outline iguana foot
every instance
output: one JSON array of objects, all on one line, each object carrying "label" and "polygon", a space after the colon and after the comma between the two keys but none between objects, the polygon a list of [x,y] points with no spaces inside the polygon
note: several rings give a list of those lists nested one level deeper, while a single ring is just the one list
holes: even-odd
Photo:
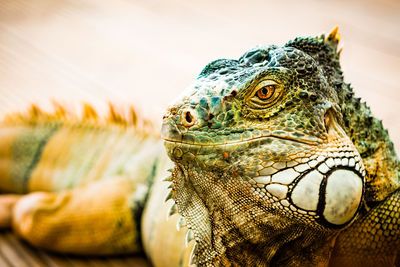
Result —
[{"label": "iguana foot", "polygon": [[0,195],[0,228],[6,228],[11,226],[12,210],[15,204],[22,196],[23,195],[6,194],[8,195]]}]

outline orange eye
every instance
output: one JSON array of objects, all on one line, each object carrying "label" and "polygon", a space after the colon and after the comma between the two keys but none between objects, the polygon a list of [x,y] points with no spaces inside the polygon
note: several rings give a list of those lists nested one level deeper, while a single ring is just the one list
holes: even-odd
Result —
[{"label": "orange eye", "polygon": [[283,89],[284,91],[283,85],[274,80],[270,79],[264,79],[257,83],[255,87],[251,90],[246,99],[246,102],[253,108],[260,109],[267,108],[275,104],[279,100],[282,95]]},{"label": "orange eye", "polygon": [[263,87],[256,92],[256,96],[261,100],[267,100],[271,98],[274,95],[276,87],[275,85],[268,85]]}]

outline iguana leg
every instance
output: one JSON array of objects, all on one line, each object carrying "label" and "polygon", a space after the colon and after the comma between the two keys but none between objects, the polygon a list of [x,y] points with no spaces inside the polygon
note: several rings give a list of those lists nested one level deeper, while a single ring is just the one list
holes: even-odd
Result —
[{"label": "iguana leg", "polygon": [[99,255],[129,253],[141,250],[137,223],[134,219],[135,211],[140,204],[136,201],[146,194],[146,190],[135,185],[127,179],[115,178],[92,183],[87,186],[57,193],[43,192],[30,193],[19,200],[14,207],[12,225],[15,232],[35,246],[59,252],[77,254],[94,254]]},{"label": "iguana leg", "polygon": [[397,190],[385,200],[371,210],[367,216],[357,222],[338,236],[330,263],[330,266],[361,266],[365,267],[370,266],[400,266],[400,190]]}]

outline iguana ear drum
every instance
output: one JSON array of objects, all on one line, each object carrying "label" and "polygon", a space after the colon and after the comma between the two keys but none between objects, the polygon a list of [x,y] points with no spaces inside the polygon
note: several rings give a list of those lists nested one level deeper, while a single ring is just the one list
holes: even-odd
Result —
[{"label": "iguana ear drum", "polygon": [[342,225],[350,221],[354,216],[358,208],[361,201],[363,186],[362,178],[357,174],[351,170],[341,169],[333,171],[327,178],[327,183],[325,189],[325,197],[322,201],[321,205],[323,208],[322,217],[328,222],[335,225]]},{"label": "iguana ear drum", "polygon": [[324,173],[319,170],[312,170],[301,177],[289,195],[291,202],[300,209],[316,211],[318,216],[317,221],[324,225],[334,228],[339,228],[351,222],[360,206],[363,194],[364,184],[362,174],[357,170],[350,167],[340,166],[328,170]]}]

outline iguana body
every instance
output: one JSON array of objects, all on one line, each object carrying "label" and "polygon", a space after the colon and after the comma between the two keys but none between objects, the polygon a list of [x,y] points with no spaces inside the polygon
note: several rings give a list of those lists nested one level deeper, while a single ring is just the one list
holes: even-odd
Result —
[{"label": "iguana body", "polygon": [[[343,82],[337,49],[338,35],[335,30],[327,37],[297,38],[282,47],[260,46],[246,53],[238,60],[220,60],[210,63],[178,102],[170,107],[164,118],[162,133],[169,160],[157,135],[137,131],[133,126],[119,126],[113,123],[97,126],[95,112],[87,106],[84,120],[74,123],[56,116],[42,116],[36,111],[28,118],[11,120],[0,128],[0,190],[12,193],[46,192],[28,194],[17,202],[13,210],[13,229],[32,244],[57,251],[79,254],[120,254],[140,251],[142,246],[148,256],[156,266],[187,265],[190,252],[192,263],[202,266],[296,266],[399,265],[400,228],[399,178],[400,165],[387,132],[366,106],[354,97],[350,86]],[[185,238],[193,250],[184,248],[183,238],[185,231],[176,232],[175,223],[180,227],[186,224],[189,229]],[[165,219],[166,213],[173,214],[177,211],[183,216]],[[113,109],[110,113],[114,121],[122,122]],[[164,203],[165,195],[177,204]],[[165,171],[174,165],[171,177]],[[171,182],[169,194],[165,177]]]}]

